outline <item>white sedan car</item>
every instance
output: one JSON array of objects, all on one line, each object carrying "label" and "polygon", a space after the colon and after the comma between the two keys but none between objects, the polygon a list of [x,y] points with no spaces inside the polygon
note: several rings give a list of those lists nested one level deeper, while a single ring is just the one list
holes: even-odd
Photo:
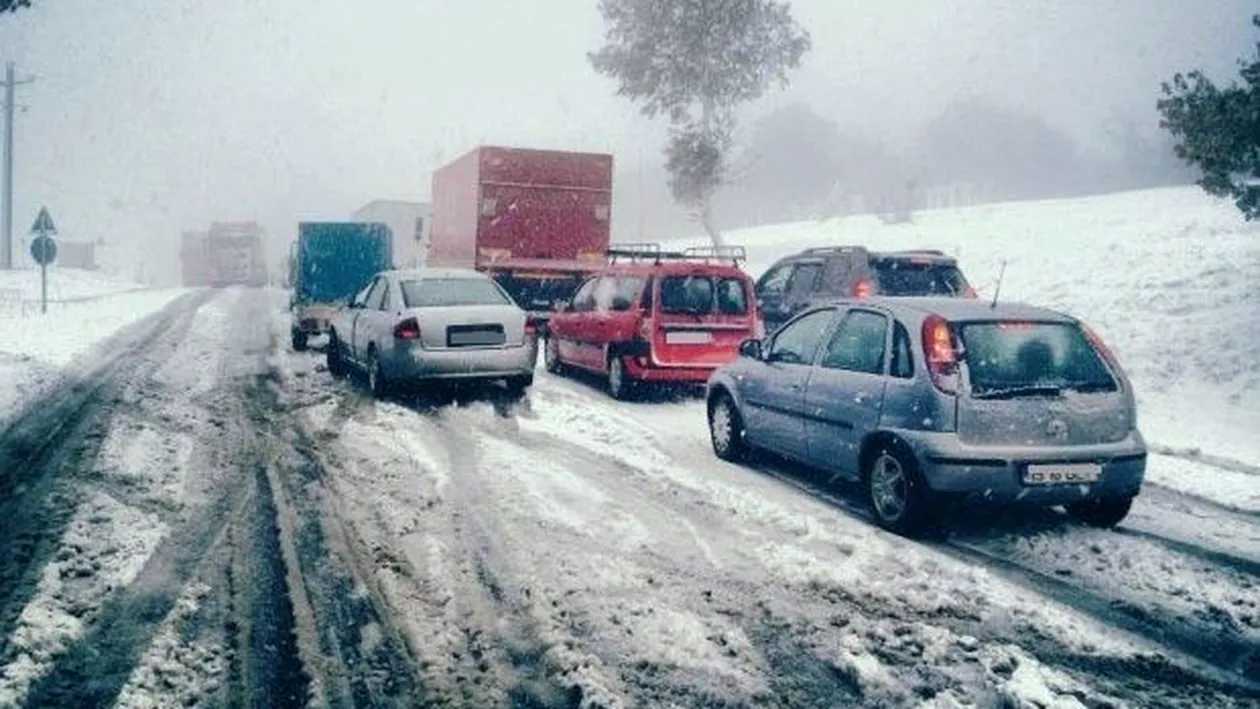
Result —
[{"label": "white sedan car", "polygon": [[512,391],[521,392],[532,385],[537,349],[535,321],[493,280],[478,272],[459,269],[422,269],[383,272],[373,277],[331,320],[327,353],[329,371],[337,377],[354,367],[365,372],[374,395],[386,394],[393,386],[439,380],[505,380]]}]

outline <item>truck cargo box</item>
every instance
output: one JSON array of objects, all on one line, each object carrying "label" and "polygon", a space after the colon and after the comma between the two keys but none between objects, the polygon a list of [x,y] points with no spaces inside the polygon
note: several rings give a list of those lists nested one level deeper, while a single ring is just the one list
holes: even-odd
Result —
[{"label": "truck cargo box", "polygon": [[472,268],[494,275],[527,310],[548,310],[552,302],[566,298],[581,277],[602,265],[610,234],[613,156],[605,154],[481,146],[434,172],[432,183],[433,217],[428,265]]}]

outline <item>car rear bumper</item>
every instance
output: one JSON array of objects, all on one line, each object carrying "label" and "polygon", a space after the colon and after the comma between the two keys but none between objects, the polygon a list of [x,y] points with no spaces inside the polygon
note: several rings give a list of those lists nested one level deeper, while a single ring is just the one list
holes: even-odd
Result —
[{"label": "car rear bumper", "polygon": [[[1141,436],[1135,432],[1124,440],[1116,443],[1067,447],[1024,448],[967,446],[959,443],[953,434],[907,432],[902,435],[915,451],[921,473],[930,488],[937,492],[957,493],[1000,502],[1020,501],[1033,504],[1056,505],[1087,499],[1110,497],[1130,497],[1138,494],[1144,478],[1147,450]],[[1095,482],[1052,482],[1048,484],[1025,484],[1023,476],[1029,465],[1087,463],[1099,465],[1101,473]]]},{"label": "car rear bumper", "polygon": [[490,348],[425,349],[418,347],[395,350],[394,355],[382,363],[389,378],[396,381],[413,381],[443,379],[453,380],[466,379],[494,379],[526,375],[533,372],[537,358],[537,344],[535,340],[530,340],[524,345]]},{"label": "car rear bumper", "polygon": [[645,365],[640,362],[640,358],[635,356],[625,356],[623,361],[625,365],[625,373],[634,380],[653,382],[676,382],[702,384],[706,383],[717,367],[701,366],[654,366],[650,364]]}]

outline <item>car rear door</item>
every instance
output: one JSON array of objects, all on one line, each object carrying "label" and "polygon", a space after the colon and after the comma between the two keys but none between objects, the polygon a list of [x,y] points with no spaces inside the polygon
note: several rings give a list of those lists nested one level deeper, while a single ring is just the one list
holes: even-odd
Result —
[{"label": "car rear door", "polygon": [[602,367],[602,361],[593,366],[592,347],[595,306],[595,290],[600,280],[598,276],[585,281],[575,293],[568,309],[559,320],[557,332],[552,333],[558,337],[558,347],[561,360],[567,363],[588,368],[595,366]]},{"label": "car rear door", "polygon": [[854,476],[858,473],[859,453],[862,440],[879,425],[887,380],[887,353],[890,343],[889,317],[879,312],[855,307],[845,313],[831,333],[820,354],[818,364],[811,372],[805,391],[805,428],[810,462],[838,473]]},{"label": "car rear door", "polygon": [[794,458],[805,460],[808,453],[805,424],[805,386],[824,334],[833,323],[837,311],[833,308],[823,308],[806,313],[784,325],[770,340],[762,359],[750,368],[748,375],[738,382],[743,408],[747,436],[752,444]]},{"label": "car rear door", "polygon": [[670,274],[661,276],[652,339],[653,357],[657,366],[678,367],[716,368],[736,357],[741,342],[755,335],[756,315],[752,302],[752,288],[748,277],[739,271],[701,271],[689,274]]},{"label": "car rear door", "polygon": [[1056,459],[1071,458],[1075,448],[1123,441],[1135,426],[1133,396],[1120,372],[1096,343],[1075,322],[1025,322],[1001,321],[963,323],[955,326],[963,349],[964,390],[958,399],[958,434],[965,444],[1021,449],[1029,457]]}]

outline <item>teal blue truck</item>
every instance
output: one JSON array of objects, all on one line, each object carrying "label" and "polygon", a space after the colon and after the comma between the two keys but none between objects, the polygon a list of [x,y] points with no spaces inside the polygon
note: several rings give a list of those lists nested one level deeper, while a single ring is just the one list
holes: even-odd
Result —
[{"label": "teal blue truck", "polygon": [[301,351],[307,348],[309,338],[326,334],[331,316],[377,273],[392,268],[392,232],[386,224],[373,222],[301,222],[298,227],[298,236],[291,248],[289,259],[290,304],[292,345],[294,350]]}]

